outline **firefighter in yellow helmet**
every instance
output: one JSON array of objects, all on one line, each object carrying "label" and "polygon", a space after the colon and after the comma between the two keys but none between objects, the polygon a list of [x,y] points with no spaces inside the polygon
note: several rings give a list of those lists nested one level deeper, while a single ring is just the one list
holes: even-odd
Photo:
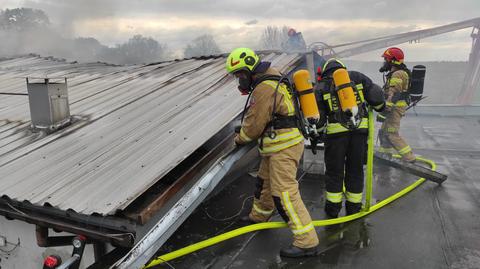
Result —
[{"label": "firefighter in yellow helmet", "polygon": [[244,94],[250,94],[248,109],[245,113],[241,128],[235,139],[235,143],[239,145],[248,143],[254,140],[258,140],[260,153],[262,158],[258,174],[253,206],[249,215],[250,221],[256,223],[268,221],[276,208],[293,233],[294,240],[292,245],[281,249],[280,255],[286,257],[297,257],[312,256],[317,254],[319,241],[310,216],[301,198],[296,178],[297,168],[304,149],[304,138],[296,126],[295,115],[295,109],[291,95],[285,83],[280,82],[282,76],[278,70],[271,68],[269,62],[262,62],[255,52],[247,48],[237,48],[231,52],[227,58],[226,65],[227,72],[233,75],[238,81],[239,90]]},{"label": "firefighter in yellow helmet", "polygon": [[387,72],[386,77],[386,83],[384,88],[387,105],[385,112],[379,116],[383,121],[382,126],[379,132],[380,147],[377,151],[390,154],[397,152],[402,156],[402,160],[409,162],[415,162],[415,157],[411,148],[399,134],[401,117],[405,116],[406,109],[408,105],[407,101],[408,95],[407,91],[410,83],[410,72],[404,63],[404,54],[402,50],[394,47],[388,49],[383,53],[384,63],[379,72]]}]

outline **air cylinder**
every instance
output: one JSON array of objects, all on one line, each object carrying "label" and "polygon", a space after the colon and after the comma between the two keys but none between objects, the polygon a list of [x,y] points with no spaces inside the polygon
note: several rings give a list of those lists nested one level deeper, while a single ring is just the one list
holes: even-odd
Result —
[{"label": "air cylinder", "polygon": [[308,71],[303,69],[296,71],[293,75],[293,79],[295,87],[299,94],[300,104],[301,109],[305,118],[310,122],[316,122],[319,120],[320,116],[315,96],[312,83],[310,79],[310,75]]}]

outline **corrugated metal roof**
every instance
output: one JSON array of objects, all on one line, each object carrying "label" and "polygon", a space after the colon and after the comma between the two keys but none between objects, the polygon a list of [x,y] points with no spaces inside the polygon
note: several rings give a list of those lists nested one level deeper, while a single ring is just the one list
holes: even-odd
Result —
[{"label": "corrugated metal roof", "polygon": [[[68,63],[51,58],[30,55],[23,57],[0,61],[0,92],[26,93],[25,76],[68,77],[70,109],[77,122],[71,126],[48,136],[30,132],[28,97],[3,95],[0,100],[0,195],[19,201],[26,201],[38,205],[48,205],[64,210],[70,209],[83,214],[97,213],[107,215],[123,209],[136,198],[229,122],[242,110],[245,99],[240,97],[232,80],[224,73],[224,57],[212,57],[174,61],[148,65],[114,66],[100,63],[92,64]],[[271,53],[263,57],[282,70],[288,69],[298,62],[299,55],[292,55]]]}]

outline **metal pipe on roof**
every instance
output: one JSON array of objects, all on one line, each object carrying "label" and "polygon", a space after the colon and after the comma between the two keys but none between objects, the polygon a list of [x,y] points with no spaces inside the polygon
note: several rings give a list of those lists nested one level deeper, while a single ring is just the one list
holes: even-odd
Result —
[{"label": "metal pipe on roof", "polygon": [[4,92],[0,92],[0,95],[6,95],[21,96],[28,96],[28,93],[14,93]]}]

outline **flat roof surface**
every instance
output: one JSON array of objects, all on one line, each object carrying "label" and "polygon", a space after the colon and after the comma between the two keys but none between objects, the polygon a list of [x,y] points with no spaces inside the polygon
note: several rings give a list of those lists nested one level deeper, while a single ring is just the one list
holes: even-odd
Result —
[{"label": "flat roof surface", "polygon": [[[448,179],[440,186],[428,180],[412,192],[362,219],[333,227],[317,227],[322,254],[316,257],[297,259],[280,258],[278,249],[291,243],[291,232],[287,229],[268,230],[243,235],[170,262],[176,269],[225,268],[369,268],[480,268],[480,136],[480,121],[478,117],[409,116],[402,121],[402,134],[410,144],[416,153],[437,162],[438,171],[448,175]],[[255,178],[246,174],[203,205],[188,219],[159,252],[159,255],[242,226],[236,219],[222,220],[237,213],[242,207],[243,201],[254,193]],[[373,201],[380,201],[414,182],[417,177],[383,165],[375,165],[374,176]],[[323,211],[324,199],[324,176],[308,176],[302,178],[300,183],[302,196],[314,219],[326,219]],[[244,215],[250,210],[251,202],[249,198],[243,208]],[[272,220],[281,221],[278,215]],[[156,268],[169,268],[167,265]]]},{"label": "flat roof surface", "polygon": [[[125,207],[238,115],[243,108],[246,97],[239,96],[234,80],[225,73],[225,56],[217,56],[180,60],[147,65],[117,66],[100,63],[89,64],[69,63],[52,58],[44,58],[34,55],[0,60],[0,93],[26,93],[25,77],[50,78],[68,77],[70,110],[75,122],[70,126],[47,136],[30,131],[28,97],[20,95],[0,95],[0,196],[41,206],[46,205],[63,210],[71,209],[79,213],[109,215]],[[264,58],[283,71],[295,66],[300,58],[298,54],[267,53]]]}]

